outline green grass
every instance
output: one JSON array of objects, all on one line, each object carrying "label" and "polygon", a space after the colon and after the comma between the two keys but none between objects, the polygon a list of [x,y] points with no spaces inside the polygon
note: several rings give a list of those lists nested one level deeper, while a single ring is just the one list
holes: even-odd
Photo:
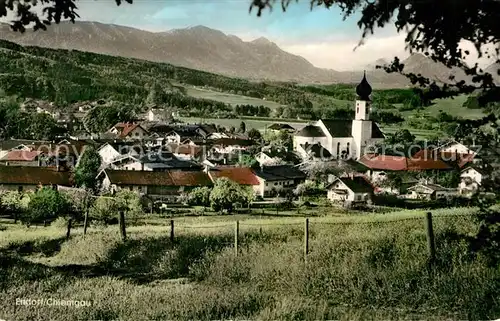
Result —
[{"label": "green grass", "polygon": [[[467,100],[467,95],[463,95],[456,97],[452,98],[440,99],[436,100],[434,104],[422,110],[432,116],[437,116],[441,110],[454,116],[469,119],[476,119],[485,116],[484,112],[480,109],[473,109],[462,107],[463,103]],[[415,114],[416,111],[407,111],[401,113],[405,117]]]},{"label": "green grass", "polygon": [[273,109],[282,105],[275,102],[246,96],[227,93],[215,91],[207,89],[191,87],[186,87],[186,94],[193,97],[213,100],[225,103],[232,105],[251,105],[258,106],[262,105],[269,108]]},{"label": "green grass", "polygon": [[386,134],[392,134],[401,129],[407,129],[415,136],[417,140],[422,140],[432,138],[439,134],[441,134],[440,133],[434,130],[417,129],[405,126],[382,126],[382,131]]},{"label": "green grass", "polygon": [[[173,245],[169,239],[169,219],[163,219],[163,225],[131,226],[127,229],[129,239],[125,243],[120,240],[117,226],[102,228],[91,227],[86,237],[77,228],[69,241],[64,241],[64,230],[55,228],[27,228],[3,223],[8,229],[0,233],[0,257],[2,264],[0,271],[0,317],[9,320],[166,320],[250,319],[255,320],[327,320],[419,319],[424,320],[465,319],[494,319],[499,317],[500,270],[486,266],[482,257],[470,257],[466,243],[459,235],[474,235],[479,224],[469,214],[474,214],[474,208],[445,209],[433,211],[438,261],[432,274],[427,271],[427,251],[423,215],[424,211],[398,211],[385,214],[344,214],[338,211],[319,208],[324,215],[310,218],[310,252],[306,265],[303,260],[303,218],[285,216],[261,218],[250,215],[228,216],[176,217],[176,241]],[[92,301],[92,307],[20,306],[14,307],[15,298],[54,298]],[[234,257],[232,230],[236,219],[240,220],[240,253]],[[160,217],[152,217],[158,223]]]}]

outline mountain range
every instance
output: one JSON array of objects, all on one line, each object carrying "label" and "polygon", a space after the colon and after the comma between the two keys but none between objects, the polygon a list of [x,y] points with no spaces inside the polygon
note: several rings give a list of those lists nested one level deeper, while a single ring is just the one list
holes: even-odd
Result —
[{"label": "mountain range", "polygon": [[[151,32],[123,26],[94,22],[80,21],[75,23],[63,22],[57,25],[49,26],[47,31],[32,32],[28,30],[24,33],[12,32],[8,24],[0,24],[0,38],[21,44],[62,49],[69,49],[169,63],[176,65],[230,76],[255,80],[292,81],[303,83],[357,83],[361,77],[362,69],[349,72],[326,69],[316,67],[304,58],[284,51],[278,45],[263,37],[250,41],[245,41],[233,35],[227,35],[220,31],[203,26],[199,26],[162,32]],[[405,59],[405,72],[411,72],[446,82],[449,75],[453,74],[459,79],[468,79],[461,70],[452,70],[420,54],[414,54]],[[410,81],[398,74],[388,74],[381,70],[376,70],[374,65],[388,63],[383,58],[368,66],[370,81],[375,88],[391,88],[408,86]]]}]

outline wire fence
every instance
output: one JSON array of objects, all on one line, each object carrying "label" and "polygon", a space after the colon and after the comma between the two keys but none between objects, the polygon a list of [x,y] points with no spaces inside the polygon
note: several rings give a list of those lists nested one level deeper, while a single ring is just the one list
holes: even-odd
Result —
[{"label": "wire fence", "polygon": [[[231,242],[223,242],[223,244],[234,247],[234,254],[237,256],[239,252],[239,245],[241,238],[240,227],[245,226],[259,228],[262,235],[262,227],[291,226],[303,226],[304,261],[307,261],[307,257],[309,253],[310,229],[311,225],[318,226],[351,225],[380,225],[414,221],[422,221],[425,225],[427,244],[429,255],[429,264],[432,265],[435,260],[436,254],[434,235],[433,219],[448,219],[462,217],[480,217],[481,214],[472,212],[470,213],[461,213],[433,215],[430,211],[424,215],[390,219],[367,220],[355,221],[344,221],[330,222],[324,221],[320,218],[306,218],[301,222],[248,222],[238,220],[221,224],[199,225],[184,225],[180,220],[170,219],[170,226],[165,226],[166,230],[170,232],[170,242],[176,243],[176,231],[179,229],[197,230],[195,229],[227,229],[232,228],[234,233],[234,240]],[[120,232],[123,242],[127,240],[127,231],[124,212],[120,212],[119,221]],[[67,238],[70,238],[71,223],[71,219],[68,223],[67,234]]]}]

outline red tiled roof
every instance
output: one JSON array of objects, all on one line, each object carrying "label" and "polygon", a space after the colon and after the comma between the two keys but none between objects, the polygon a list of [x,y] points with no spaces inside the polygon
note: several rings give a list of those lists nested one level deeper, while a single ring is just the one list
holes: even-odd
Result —
[{"label": "red tiled roof", "polygon": [[5,161],[32,161],[36,160],[37,157],[43,153],[41,151],[23,150],[12,150],[14,151],[10,151],[0,160]]},{"label": "red tiled roof", "polygon": [[52,184],[71,186],[71,173],[69,172],[58,171],[55,168],[43,167],[15,166],[0,166],[0,184],[34,185],[54,185]]},{"label": "red tiled roof", "polygon": [[405,170],[407,169],[407,161],[406,157],[402,156],[381,155],[367,154],[361,157],[359,161],[364,165],[371,169],[384,170],[390,170],[394,171]]},{"label": "red tiled roof", "polygon": [[421,158],[425,159],[428,158],[435,159],[439,159],[445,162],[456,162],[459,167],[462,168],[469,163],[472,162],[476,155],[473,153],[459,153],[442,151],[438,151],[426,149],[423,149],[414,154],[412,158]]},{"label": "red tiled roof", "polygon": [[111,170],[106,169],[105,172],[112,184],[123,185],[138,185],[161,186],[210,186],[212,183],[207,174],[201,171],[161,171],[163,172],[148,171]]},{"label": "red tiled roof", "polygon": [[172,179],[176,186],[209,186],[213,184],[208,174],[202,171],[195,172],[179,171],[171,171],[170,174]]},{"label": "red tiled roof", "polygon": [[134,130],[139,127],[144,130],[146,131],[140,124],[136,123],[117,123],[114,127],[118,129],[121,129],[119,136],[122,138],[127,137],[129,133],[130,133]]},{"label": "red tiled roof", "polygon": [[257,177],[254,173],[252,169],[247,167],[220,167],[211,169],[209,173],[213,180],[225,177],[241,185],[259,185],[260,183]]},{"label": "red tiled roof", "polygon": [[412,158],[408,158],[403,156],[381,155],[368,154],[361,157],[359,161],[364,165],[371,169],[382,170],[399,171],[432,170],[441,170],[450,169],[451,167],[440,159]]},{"label": "red tiled roof", "polygon": [[407,170],[444,170],[451,169],[451,166],[444,162],[444,161],[437,159],[408,159],[407,166]]}]

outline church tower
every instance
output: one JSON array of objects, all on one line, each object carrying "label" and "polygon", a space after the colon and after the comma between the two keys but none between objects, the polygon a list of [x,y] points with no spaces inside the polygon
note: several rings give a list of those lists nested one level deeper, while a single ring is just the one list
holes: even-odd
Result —
[{"label": "church tower", "polygon": [[363,78],[359,85],[356,87],[356,91],[358,98],[355,103],[355,118],[352,124],[352,135],[354,142],[354,147],[352,152],[355,153],[352,157],[358,159],[365,153],[365,149],[369,144],[372,137],[372,121],[370,120],[371,104],[370,96],[372,92],[372,88],[366,78],[366,72],[364,72]]}]

